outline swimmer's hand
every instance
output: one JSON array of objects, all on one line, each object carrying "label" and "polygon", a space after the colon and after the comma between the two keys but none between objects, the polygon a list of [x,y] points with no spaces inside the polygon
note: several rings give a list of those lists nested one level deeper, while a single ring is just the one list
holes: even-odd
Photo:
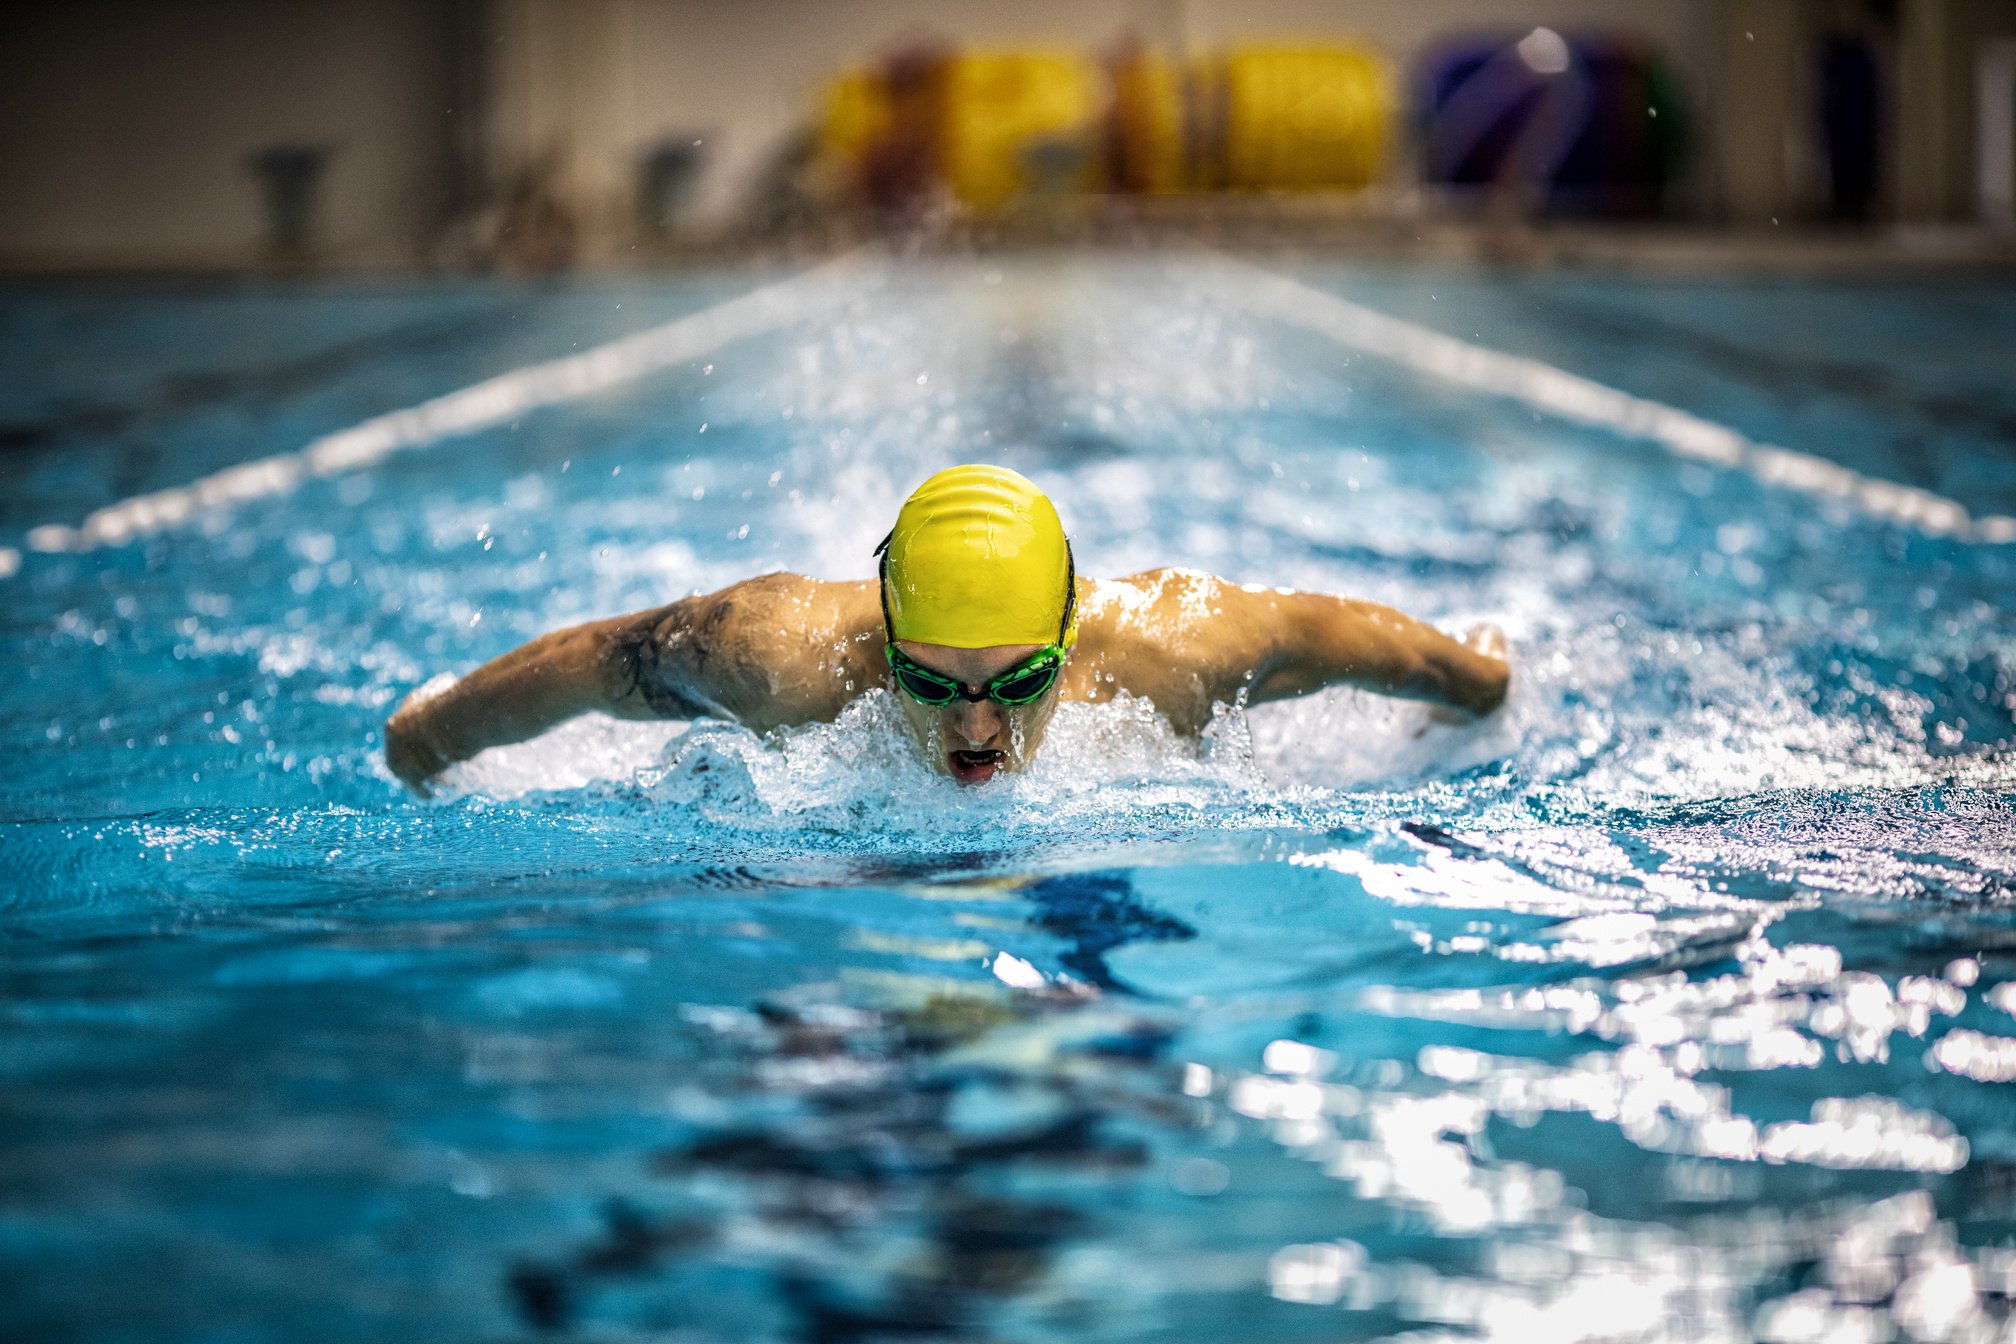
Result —
[{"label": "swimmer's hand", "polygon": [[420,707],[429,697],[425,687],[411,694],[385,725],[385,756],[388,769],[419,797],[428,798],[434,794],[430,781],[453,763],[423,735]]},{"label": "swimmer's hand", "polygon": [[1497,699],[1474,712],[1448,705],[1435,705],[1429,709],[1428,718],[1431,723],[1452,726],[1468,725],[1496,711],[1503,703],[1505,688],[1509,688],[1509,642],[1500,626],[1486,622],[1471,627],[1460,642],[1465,647],[1501,665],[1504,669],[1504,679]]},{"label": "swimmer's hand", "polygon": [[1501,627],[1485,621],[1474,626],[1466,633],[1461,642],[1470,649],[1507,666],[1509,673],[1509,642]]}]

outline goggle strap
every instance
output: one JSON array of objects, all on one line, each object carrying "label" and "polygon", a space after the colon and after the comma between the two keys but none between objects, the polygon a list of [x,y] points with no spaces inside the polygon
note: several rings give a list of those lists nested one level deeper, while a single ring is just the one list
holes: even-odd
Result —
[{"label": "goggle strap", "polygon": [[892,647],[895,641],[893,630],[893,620],[889,605],[887,584],[888,550],[895,534],[893,528],[875,548],[873,553],[878,559],[878,595],[884,622],[886,640]]},{"label": "goggle strap", "polygon": [[1075,606],[1075,562],[1068,537],[1065,542],[1067,558],[1067,572],[1066,601],[1056,642],[1059,648],[1065,647],[1066,639],[1071,627]]}]

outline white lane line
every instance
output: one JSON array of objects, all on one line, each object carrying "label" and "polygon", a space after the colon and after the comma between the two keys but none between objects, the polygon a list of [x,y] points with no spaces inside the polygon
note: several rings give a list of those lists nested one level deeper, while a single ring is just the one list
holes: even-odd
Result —
[{"label": "white lane line", "polygon": [[[369,467],[396,452],[433,445],[507,422],[533,410],[610,388],[748,336],[808,320],[852,291],[836,281],[860,263],[853,254],[700,311],[569,356],[513,370],[409,408],[381,415],[315,440],[304,447],[235,465],[183,485],[132,497],[93,512],[79,525],[47,524],[29,531],[28,548],[40,552],[78,552],[118,545],[177,526],[202,510],[286,495],[305,482]],[[0,581],[19,571],[22,556],[16,551],[0,548]]]},{"label": "white lane line", "polygon": [[1353,349],[1387,358],[1434,377],[1520,402],[1566,420],[1657,443],[1677,455],[1743,471],[1769,484],[1849,501],[1870,513],[1935,534],[1988,543],[2016,543],[2016,516],[1972,516],[1962,504],[1938,494],[1859,473],[1820,456],[1752,440],[1734,429],[1665,404],[1635,396],[1538,360],[1497,351],[1358,305],[1261,267],[1219,253],[1226,277],[1224,296],[1257,313],[1321,334]]}]

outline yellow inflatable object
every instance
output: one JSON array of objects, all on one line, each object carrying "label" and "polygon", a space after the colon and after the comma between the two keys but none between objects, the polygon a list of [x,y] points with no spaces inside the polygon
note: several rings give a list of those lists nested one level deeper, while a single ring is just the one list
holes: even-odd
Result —
[{"label": "yellow inflatable object", "polygon": [[957,198],[979,214],[1001,210],[1034,185],[1031,170],[1040,155],[1051,154],[1063,180],[1042,185],[1076,191],[1090,187],[1096,163],[1093,148],[1104,97],[1098,72],[1087,59],[1074,54],[1034,52],[966,52],[953,57],[947,64],[944,133],[940,148],[942,174]]},{"label": "yellow inflatable object", "polygon": [[1369,49],[1350,47],[1245,47],[1227,52],[1207,80],[1222,119],[1220,176],[1227,187],[1264,190],[1354,189],[1372,183],[1379,175],[1393,119],[1396,95],[1393,78],[1384,61]]},{"label": "yellow inflatable object", "polygon": [[819,124],[819,150],[824,159],[839,166],[850,178],[858,172],[870,149],[888,130],[891,114],[884,78],[880,73],[862,70],[845,73],[832,80],[824,89]]},{"label": "yellow inflatable object", "polygon": [[968,464],[941,471],[921,484],[903,505],[886,545],[882,575],[885,608],[894,639],[963,648],[1060,643],[1068,648],[1076,639],[1075,603],[1066,602],[1074,581],[1069,546],[1054,506],[1035,485],[1017,473],[994,465]]},{"label": "yellow inflatable object", "polygon": [[930,85],[899,100],[884,70],[855,70],[826,85],[818,120],[821,157],[858,186],[871,157],[894,136],[919,147],[915,171],[934,172],[942,186],[976,215],[998,214],[1024,197],[1110,189],[1131,193],[1167,193],[1186,189],[1311,190],[1358,188],[1379,179],[1396,115],[1396,84],[1387,62],[1370,48],[1351,46],[1247,46],[1199,61],[1185,73],[1152,48],[1135,45],[1121,48],[1101,64],[1069,51],[973,51],[932,57]]}]

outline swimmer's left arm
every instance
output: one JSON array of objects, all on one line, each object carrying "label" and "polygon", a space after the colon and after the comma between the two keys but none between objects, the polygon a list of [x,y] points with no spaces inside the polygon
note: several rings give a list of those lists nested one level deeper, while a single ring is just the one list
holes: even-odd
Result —
[{"label": "swimmer's left arm", "polygon": [[1324,594],[1225,586],[1219,608],[1248,644],[1245,679],[1249,704],[1306,694],[1332,684],[1346,684],[1397,697],[1425,701],[1482,717],[1504,701],[1511,677],[1505,637],[1495,626],[1480,625],[1459,641],[1393,609],[1374,603]]}]

